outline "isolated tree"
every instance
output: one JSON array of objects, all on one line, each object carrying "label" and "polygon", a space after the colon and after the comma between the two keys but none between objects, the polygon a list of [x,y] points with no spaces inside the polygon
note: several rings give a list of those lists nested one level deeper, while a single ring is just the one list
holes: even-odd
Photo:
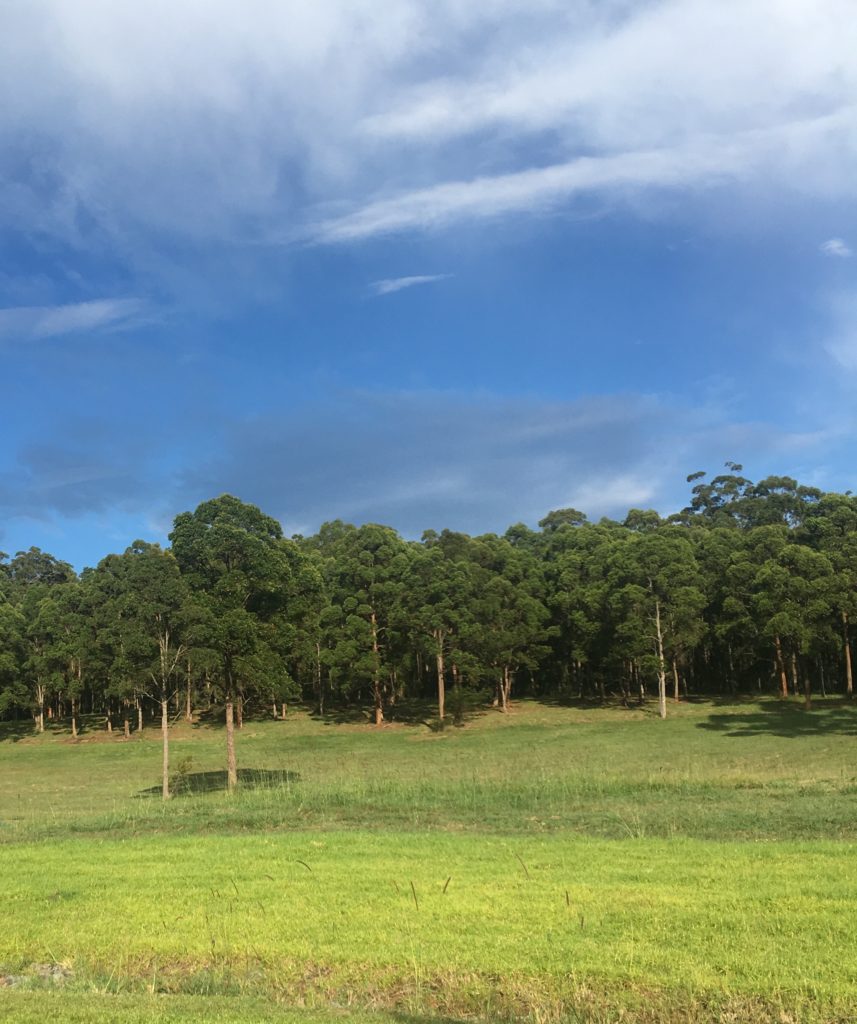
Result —
[{"label": "isolated tree", "polygon": [[290,567],[282,542],[282,529],[277,521],[231,495],[223,495],[176,517],[170,537],[173,552],[183,575],[194,595],[198,614],[192,633],[192,642],[215,653],[219,663],[219,682],[224,701],[227,751],[227,783],[231,792],[237,785],[238,779],[235,749],[235,702],[248,686],[258,682],[258,658],[266,643],[265,625],[283,610],[287,595]]}]

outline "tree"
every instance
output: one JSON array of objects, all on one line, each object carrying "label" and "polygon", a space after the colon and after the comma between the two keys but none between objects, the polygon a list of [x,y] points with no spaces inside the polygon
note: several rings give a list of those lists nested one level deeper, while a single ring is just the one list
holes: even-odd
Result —
[{"label": "tree", "polygon": [[259,659],[271,639],[265,628],[285,607],[291,568],[284,548],[281,526],[277,521],[231,495],[222,495],[176,517],[170,537],[172,550],[183,575],[194,594],[198,615],[190,636],[195,644],[215,652],[219,663],[219,681],[225,707],[228,789],[233,791],[238,781],[235,747],[235,702],[259,680]]},{"label": "tree", "polygon": [[181,634],[193,619],[189,590],[172,553],[163,551],[158,545],[137,540],[120,556],[112,555],[103,560],[95,571],[85,574],[83,581],[91,587],[102,624],[101,641],[108,654],[109,669],[119,680],[118,692],[126,698],[136,689],[151,685],[160,707],[162,739],[162,795],[164,800],[170,799],[169,776],[169,703],[176,675],[187,650]]},{"label": "tree", "polygon": [[373,524],[346,528],[335,538],[328,566],[328,582],[332,602],[338,610],[338,637],[332,659],[339,672],[348,671],[358,681],[368,683],[371,688],[374,724],[381,725],[385,718],[385,709],[391,693],[394,668],[391,652],[394,629],[400,617],[400,603],[410,563],[410,549],[393,529]]},{"label": "tree", "polygon": [[636,651],[650,644],[653,650],[658,683],[660,718],[666,718],[666,672],[669,658],[694,645],[701,632],[701,616],[706,599],[697,585],[698,569],[691,543],[678,526],[651,527],[647,524],[645,531],[635,535],[616,554],[611,582],[615,595],[614,601],[623,619],[622,632]]}]

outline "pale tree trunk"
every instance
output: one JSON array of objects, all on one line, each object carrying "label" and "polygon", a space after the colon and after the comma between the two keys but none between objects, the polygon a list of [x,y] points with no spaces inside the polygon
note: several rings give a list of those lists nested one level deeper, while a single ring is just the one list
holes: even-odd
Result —
[{"label": "pale tree trunk", "polygon": [[234,716],[233,698],[231,691],[226,698],[225,712],[227,755],[227,787],[230,792],[234,791],[238,784],[237,763],[235,749]]},{"label": "pale tree trunk", "polygon": [[162,761],[162,796],[165,801],[170,799],[169,778],[169,721],[168,694],[162,692],[160,701],[161,713],[162,751],[163,756]]},{"label": "pale tree trunk", "polygon": [[500,704],[502,712],[507,712],[509,704],[512,681],[512,675],[509,665],[504,665],[500,683]]},{"label": "pale tree trunk", "polygon": [[41,682],[38,682],[36,688],[38,708],[38,714],[36,719],[37,723],[37,731],[43,734],[45,727],[45,691]]},{"label": "pale tree trunk", "polygon": [[659,714],[661,719],[665,719],[667,715],[666,698],[666,672],[663,639],[660,610],[660,602],[656,597],[655,604],[655,614],[656,636],[658,663],[659,701]]},{"label": "pale tree trunk", "polygon": [[849,639],[848,626],[849,622],[847,613],[843,611],[842,614],[845,668],[846,672],[846,694],[849,698],[853,698],[853,685],[852,664],[851,651]]},{"label": "pale tree trunk", "polygon": [[112,718],[112,708],[110,702],[108,701],[106,712],[106,727],[108,733],[112,733],[113,729]]},{"label": "pale tree trunk", "polygon": [[72,738],[78,738],[77,712],[77,702],[75,698],[71,698],[71,722]]},{"label": "pale tree trunk", "polygon": [[788,681],[785,664],[783,656],[780,635],[775,635],[775,647],[776,661],[780,678],[780,697],[786,700],[789,696]]},{"label": "pale tree trunk", "polygon": [[144,725],[143,708],[141,699],[138,695],[136,698],[137,722],[138,722],[137,727],[139,732],[143,732]]},{"label": "pale tree trunk", "polygon": [[236,703],[236,710],[237,726],[239,730],[243,730],[243,695],[239,693]]},{"label": "pale tree trunk", "polygon": [[129,740],[130,736],[129,701],[126,699],[123,700],[123,730],[124,738]]},{"label": "pale tree trunk", "polygon": [[186,670],[186,697],[185,718],[187,722],[193,722],[192,694],[192,667],[191,660],[188,658]]},{"label": "pale tree trunk", "polygon": [[376,614],[373,608],[370,616],[372,645],[374,662],[373,683],[374,722],[377,727],[384,722],[383,704],[383,698],[380,681],[380,655]]},{"label": "pale tree trunk", "polygon": [[322,671],[320,652],[320,643],[316,642],[316,685],[318,713],[321,717],[324,713],[324,695]]},{"label": "pale tree trunk", "polygon": [[677,704],[680,700],[680,682],[676,658],[672,658],[672,666],[674,685],[674,700]]},{"label": "pale tree trunk", "polygon": [[280,716],[281,720],[286,720],[287,714],[287,704],[282,702],[281,707]]},{"label": "pale tree trunk", "polygon": [[442,723],[445,717],[445,669],[443,649],[443,632],[439,630],[434,633],[437,644],[436,656],[437,666],[438,717]]}]

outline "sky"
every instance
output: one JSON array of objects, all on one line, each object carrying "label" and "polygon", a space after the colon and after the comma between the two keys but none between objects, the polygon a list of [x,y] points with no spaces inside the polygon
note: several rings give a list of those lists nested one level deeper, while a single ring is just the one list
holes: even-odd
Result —
[{"label": "sky", "polygon": [[326,519],[389,523],[411,538],[431,527],[495,533],[563,506],[620,518],[633,506],[672,512],[687,503],[687,474],[739,461],[752,479],[782,473],[827,490],[855,489],[857,425],[857,12],[853,0],[284,0],[150,0],[145,5],[99,0],[0,2],[0,549],[10,553],[36,545],[83,568],[141,538],[165,543],[174,515],[223,492],[233,493],[281,520],[287,534],[314,532]]}]

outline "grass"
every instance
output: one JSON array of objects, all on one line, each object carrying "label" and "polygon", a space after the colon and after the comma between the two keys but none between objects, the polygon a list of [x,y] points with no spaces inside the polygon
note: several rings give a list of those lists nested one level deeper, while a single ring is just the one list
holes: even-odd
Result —
[{"label": "grass", "polygon": [[[243,790],[230,799],[221,791],[222,733],[217,728],[180,726],[174,735],[174,759],[193,757],[189,792],[164,805],[149,792],[158,781],[158,735],[74,743],[61,733],[0,741],[0,971],[24,977],[19,987],[0,992],[0,1018],[69,1020],[208,1019],[260,1020],[362,1020],[365,1012],[396,1014],[402,1022],[424,1017],[604,1021],[845,1021],[856,1005],[857,771],[853,756],[857,712],[832,699],[811,712],[781,702],[679,705],[664,724],[644,710],[582,709],[521,704],[509,715],[488,714],[441,732],[421,723],[383,728],[318,721],[299,713],[286,722],[248,722],[238,741]],[[58,994],[33,975],[32,964],[59,962],[71,970],[57,1013],[47,1010]]]}]

